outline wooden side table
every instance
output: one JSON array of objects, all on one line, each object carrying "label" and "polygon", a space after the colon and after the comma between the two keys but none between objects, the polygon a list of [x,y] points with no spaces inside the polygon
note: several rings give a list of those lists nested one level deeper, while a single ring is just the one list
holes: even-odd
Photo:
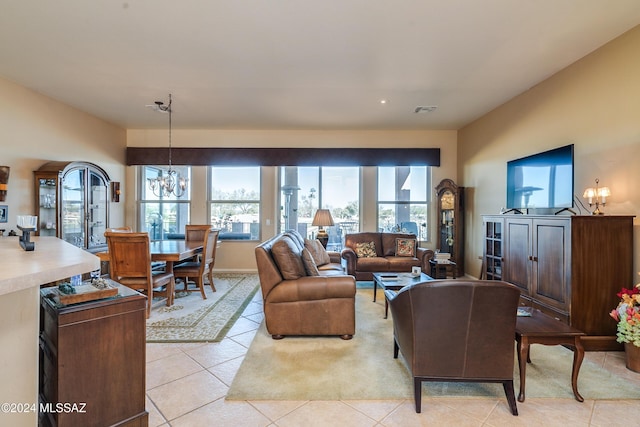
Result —
[{"label": "wooden side table", "polygon": [[556,345],[563,345],[569,347],[574,353],[571,377],[571,383],[574,395],[579,402],[583,402],[584,398],[578,393],[577,382],[579,372],[584,356],[584,349],[581,343],[581,337],[587,334],[537,310],[532,310],[532,316],[518,316],[516,326],[517,353],[519,366],[520,386],[518,401],[523,403],[525,396],[526,364],[531,362],[529,348],[531,344]]},{"label": "wooden side table", "polygon": [[446,279],[448,274],[451,273],[453,279],[457,278],[457,266],[454,261],[450,261],[438,263],[438,262],[432,259],[429,262],[431,269],[431,276],[435,279]]}]

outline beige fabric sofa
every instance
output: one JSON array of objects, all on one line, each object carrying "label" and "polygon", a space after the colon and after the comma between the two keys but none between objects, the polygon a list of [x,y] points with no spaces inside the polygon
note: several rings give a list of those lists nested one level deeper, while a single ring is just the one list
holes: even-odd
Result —
[{"label": "beige fabric sofa", "polygon": [[[430,270],[429,260],[434,257],[434,253],[431,249],[418,248],[416,243],[416,249],[413,256],[397,256],[396,251],[397,239],[417,239],[414,234],[396,233],[362,232],[345,235],[345,247],[340,254],[346,262],[347,273],[354,276],[358,280],[373,280],[373,272],[410,272],[413,266],[420,266],[423,273],[429,274]],[[375,249],[375,256],[367,257],[359,257],[356,252],[357,244],[373,242]]]},{"label": "beige fabric sofa", "polygon": [[327,253],[318,241],[308,241],[295,231],[286,231],[262,243],[254,249],[263,297],[265,322],[267,330],[275,340],[288,335],[336,335],[349,340],[355,332],[355,300],[356,288],[354,276],[346,275],[340,262],[340,255],[336,253]]}]

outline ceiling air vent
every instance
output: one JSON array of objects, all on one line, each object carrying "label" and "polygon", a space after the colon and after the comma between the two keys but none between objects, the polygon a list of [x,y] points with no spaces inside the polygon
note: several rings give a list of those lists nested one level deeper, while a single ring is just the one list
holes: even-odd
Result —
[{"label": "ceiling air vent", "polygon": [[419,106],[415,107],[414,112],[415,113],[429,113],[434,111],[439,107],[432,105],[430,106]]}]

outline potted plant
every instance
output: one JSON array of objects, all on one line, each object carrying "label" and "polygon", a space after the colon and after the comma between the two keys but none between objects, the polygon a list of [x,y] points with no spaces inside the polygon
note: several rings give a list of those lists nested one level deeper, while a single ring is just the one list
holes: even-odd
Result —
[{"label": "potted plant", "polygon": [[627,368],[636,372],[640,372],[640,283],[631,289],[624,288],[616,295],[621,299],[617,307],[610,312],[610,316],[617,321],[617,341],[625,344],[626,364]]}]

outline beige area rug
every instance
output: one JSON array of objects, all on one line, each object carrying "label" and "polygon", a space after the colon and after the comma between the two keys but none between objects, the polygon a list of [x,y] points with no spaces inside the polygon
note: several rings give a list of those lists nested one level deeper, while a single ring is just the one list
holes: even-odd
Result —
[{"label": "beige area rug", "polygon": [[[288,337],[282,340],[272,340],[263,322],[227,394],[228,400],[354,400],[413,399],[412,380],[402,358],[393,359],[392,319],[383,319],[384,300],[372,303],[372,289],[358,289],[356,303],[356,333],[351,341],[344,341],[337,337]],[[573,352],[560,346],[533,345],[531,349],[532,364],[527,367],[526,397],[574,398],[570,382]],[[580,371],[578,387],[584,399],[640,399],[640,389],[590,362],[584,361]],[[505,397],[501,384],[445,383],[423,383],[423,395],[429,397],[456,396]],[[516,396],[520,385],[516,362],[514,377]]]},{"label": "beige area rug", "polygon": [[214,281],[217,292],[213,292],[208,284],[204,287],[207,299],[203,300],[199,292],[192,292],[188,293],[179,291],[184,288],[181,282],[176,285],[177,290],[174,305],[170,307],[162,305],[153,308],[151,315],[147,322],[147,342],[214,342],[221,341],[251,300],[259,286],[258,276],[254,274],[214,274]]}]

